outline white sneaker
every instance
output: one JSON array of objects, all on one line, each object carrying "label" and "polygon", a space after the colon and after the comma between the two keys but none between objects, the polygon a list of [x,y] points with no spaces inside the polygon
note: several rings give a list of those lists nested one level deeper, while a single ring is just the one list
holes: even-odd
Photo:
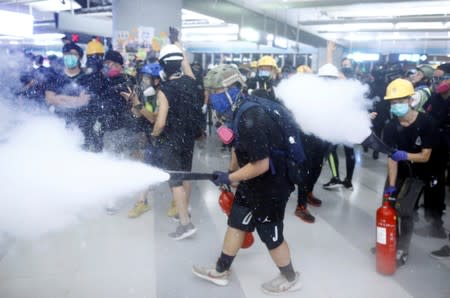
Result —
[{"label": "white sneaker", "polygon": [[230,272],[229,270],[220,273],[216,271],[215,266],[207,267],[195,266],[195,264],[192,268],[192,273],[200,278],[204,279],[213,283],[220,286],[224,286],[228,285]]},{"label": "white sneaker", "polygon": [[176,229],[175,232],[169,233],[169,237],[173,238],[175,240],[181,240],[190,236],[191,236],[196,233],[197,230],[195,226],[191,223],[190,223],[186,225],[179,224]]},{"label": "white sneaker", "polygon": [[270,281],[263,284],[262,285],[262,289],[264,293],[271,295],[281,295],[283,294],[297,291],[301,289],[302,285],[299,280],[300,275],[299,272],[295,272],[296,275],[294,280],[290,282],[290,281],[287,280],[285,276],[280,273],[276,278]]}]

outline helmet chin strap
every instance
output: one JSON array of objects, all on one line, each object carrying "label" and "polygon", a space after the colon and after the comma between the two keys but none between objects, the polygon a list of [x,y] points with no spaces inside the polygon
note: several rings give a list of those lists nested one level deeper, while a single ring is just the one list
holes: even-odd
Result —
[{"label": "helmet chin strap", "polygon": [[[238,105],[236,99],[236,103],[235,101],[234,103],[231,97],[228,92],[228,88],[226,88],[225,91],[226,96],[230,104],[231,108],[232,111],[234,112]],[[237,95],[238,98],[241,92],[241,89]]]}]

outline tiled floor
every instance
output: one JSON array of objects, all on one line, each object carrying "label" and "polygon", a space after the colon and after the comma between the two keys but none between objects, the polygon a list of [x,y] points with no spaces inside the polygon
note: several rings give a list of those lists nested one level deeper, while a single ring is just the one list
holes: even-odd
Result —
[{"label": "tiled floor", "polygon": [[[176,242],[168,238],[167,234],[176,228],[176,224],[166,216],[170,196],[166,185],[159,186],[152,195],[152,210],[141,217],[133,220],[127,218],[126,213],[134,202],[127,202],[120,213],[113,216],[103,215],[90,220],[86,220],[59,233],[31,242],[13,241],[9,239],[0,239],[0,298],[98,298],[157,297],[161,298],[242,297],[264,297],[259,285],[278,274],[278,269],[273,265],[265,248],[258,239],[250,249],[240,251],[233,265],[231,284],[226,287],[218,287],[196,278],[191,273],[192,263],[213,264],[219,255],[226,224],[226,220],[217,203],[219,192],[210,182],[195,182],[193,189],[191,204],[193,221],[199,232],[191,239]],[[358,148],[357,158],[358,162],[354,180],[354,190],[326,191],[319,186],[330,178],[329,168],[325,166],[315,194],[324,201],[323,207],[310,210],[316,215],[316,223],[311,225],[298,220],[293,214],[296,202],[294,194],[288,205],[285,223],[285,236],[290,246],[294,265],[302,274],[303,290],[285,297],[356,297],[411,297],[450,298],[450,260],[439,262],[429,257],[428,253],[446,243],[442,240],[414,236],[408,264],[398,270],[394,276],[387,277],[376,274],[374,258],[369,249],[374,245],[374,219],[385,177],[386,161],[383,155],[379,161],[373,161],[368,153],[361,153]],[[195,149],[195,171],[211,171],[215,169],[225,169],[229,157],[227,151],[221,151],[217,142],[213,138]],[[450,227],[450,218],[447,213],[445,220]],[[422,217],[418,226],[424,225]]]}]

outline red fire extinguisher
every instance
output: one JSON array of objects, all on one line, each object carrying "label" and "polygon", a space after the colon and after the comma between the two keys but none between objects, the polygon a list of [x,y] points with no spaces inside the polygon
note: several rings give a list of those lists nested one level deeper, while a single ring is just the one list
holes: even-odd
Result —
[{"label": "red fire extinguisher", "polygon": [[[219,204],[223,212],[228,216],[230,215],[232,206],[234,199],[234,195],[229,188],[222,187],[221,192],[219,199]],[[254,241],[254,236],[253,238],[252,232],[246,232],[244,240],[242,245],[241,248],[248,248],[252,245]]]},{"label": "red fire extinguisher", "polygon": [[376,268],[379,273],[386,275],[391,275],[395,273],[396,269],[396,263],[397,237],[396,233],[397,221],[396,211],[391,205],[389,198],[389,196],[385,196],[381,207],[377,209],[376,216]]}]

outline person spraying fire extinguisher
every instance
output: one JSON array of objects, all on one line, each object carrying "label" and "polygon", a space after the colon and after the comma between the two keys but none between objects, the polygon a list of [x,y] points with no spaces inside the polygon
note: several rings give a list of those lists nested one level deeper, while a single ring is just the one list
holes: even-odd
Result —
[{"label": "person spraying fire extinguisher", "polygon": [[398,230],[396,259],[397,267],[405,264],[408,258],[408,253],[414,227],[414,209],[426,183],[429,183],[429,162],[432,150],[438,140],[434,123],[428,115],[415,111],[412,107],[414,88],[411,82],[403,79],[397,79],[388,84],[385,100],[389,100],[391,112],[394,116],[386,125],[384,133],[384,142],[389,146],[396,149],[388,160],[388,175],[384,194],[389,197],[396,198],[395,207],[399,219]]}]

